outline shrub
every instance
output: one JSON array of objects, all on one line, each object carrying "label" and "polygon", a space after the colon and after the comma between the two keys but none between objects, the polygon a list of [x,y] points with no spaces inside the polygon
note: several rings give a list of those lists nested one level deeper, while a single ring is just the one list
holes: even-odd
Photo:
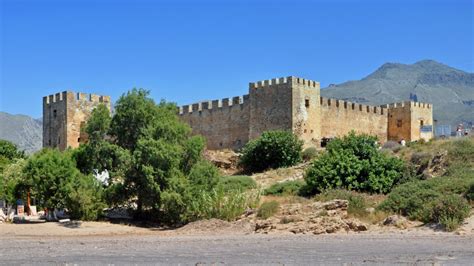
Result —
[{"label": "shrub", "polygon": [[356,135],[352,132],[341,139],[337,138],[330,142],[327,147],[327,151],[316,160],[312,164],[307,170],[305,174],[305,179],[308,186],[308,190],[313,194],[329,189],[343,188],[351,190],[381,193],[388,193],[402,178],[406,168],[402,160],[388,155],[379,151],[376,146],[376,138],[368,135]]},{"label": "shrub", "polygon": [[387,199],[379,206],[379,209],[391,212],[399,213],[403,215],[407,216],[411,219],[418,220],[429,223],[430,219],[431,208],[430,204],[442,196],[442,194],[433,189],[428,185],[419,181],[415,181],[404,184],[396,188],[389,194]]},{"label": "shrub", "polygon": [[224,191],[230,191],[235,190],[244,191],[249,189],[253,189],[257,187],[257,183],[256,182],[252,177],[243,175],[238,175],[240,176],[229,176],[221,177],[220,179],[220,183],[219,183],[224,189]]},{"label": "shrub", "polygon": [[302,187],[305,186],[305,182],[302,180],[293,180],[291,181],[287,181],[273,184],[273,185],[263,191],[264,196],[265,195],[297,195],[299,194]]},{"label": "shrub", "polygon": [[379,207],[379,209],[402,214],[407,216],[411,219],[419,220],[425,222],[432,222],[441,223],[448,231],[460,224],[465,218],[462,214],[466,207],[469,212],[469,207],[466,200],[462,199],[460,195],[467,195],[469,190],[469,182],[472,182],[472,179],[468,179],[449,177],[437,177],[429,180],[425,180],[410,182],[402,185],[396,188],[389,194],[387,198]]},{"label": "shrub", "polygon": [[367,207],[365,199],[361,196],[352,196],[350,197],[349,198],[349,202],[347,212],[352,215],[356,217],[363,217],[367,215],[368,213],[366,209]]},{"label": "shrub", "polygon": [[278,212],[279,207],[279,203],[276,201],[269,201],[263,203],[258,210],[257,215],[257,217],[264,219],[266,219],[272,216]]},{"label": "shrub", "polygon": [[219,182],[219,171],[214,165],[207,161],[202,160],[193,165],[188,176],[191,186],[190,190],[200,190],[209,191],[216,186]]},{"label": "shrub", "polygon": [[307,147],[302,153],[302,157],[304,161],[310,161],[315,158],[316,158],[318,154],[318,150],[314,147]]},{"label": "shrub", "polygon": [[457,195],[447,195],[441,197],[433,203],[431,214],[431,221],[439,223],[448,231],[452,231],[456,229],[461,225],[465,218],[469,216],[470,207],[466,200],[461,197]]},{"label": "shrub", "polygon": [[275,168],[292,166],[302,161],[301,152],[303,143],[293,133],[285,131],[268,131],[263,133],[261,137],[247,143],[243,149],[240,163],[247,172],[256,172],[265,170],[269,168]]},{"label": "shrub", "polygon": [[205,219],[216,218],[230,221],[234,220],[238,217],[248,208],[254,208],[258,204],[259,198],[259,193],[253,192],[243,193],[238,190],[225,191],[221,185],[209,191],[203,191],[197,195],[189,204],[186,212],[182,220],[187,221],[193,221],[201,219]]}]

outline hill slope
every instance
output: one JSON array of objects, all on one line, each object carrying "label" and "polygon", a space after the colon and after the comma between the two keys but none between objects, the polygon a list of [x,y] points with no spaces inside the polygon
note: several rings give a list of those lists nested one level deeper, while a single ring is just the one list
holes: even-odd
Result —
[{"label": "hill slope", "polygon": [[28,116],[24,115],[12,115],[4,112],[0,112],[0,139],[8,140],[16,144],[20,149],[24,150],[28,153],[32,153],[42,148],[42,121],[39,119],[34,119]]},{"label": "hill slope", "polygon": [[395,63],[387,63],[383,65],[373,73],[362,79],[357,81],[349,81],[341,84],[329,86],[321,91],[321,95],[325,97],[343,99],[349,101],[377,105],[389,103],[416,99],[421,102],[434,103],[434,119],[438,119],[438,124],[446,124],[455,125],[461,122],[470,123],[474,123],[474,74],[462,71],[431,60],[424,60],[411,65]]}]

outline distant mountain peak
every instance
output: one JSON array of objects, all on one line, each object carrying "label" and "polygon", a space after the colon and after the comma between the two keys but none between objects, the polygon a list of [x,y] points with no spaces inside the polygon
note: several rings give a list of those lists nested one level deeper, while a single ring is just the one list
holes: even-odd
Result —
[{"label": "distant mountain peak", "polygon": [[418,101],[433,103],[434,109],[434,115],[440,124],[448,124],[455,125],[461,122],[474,123],[474,74],[459,70],[434,60],[427,59],[411,64],[406,64],[389,62],[382,65],[375,71],[364,78],[330,86],[331,87],[320,90],[323,97],[340,99],[367,104],[379,105],[394,102],[403,101],[416,98]]}]

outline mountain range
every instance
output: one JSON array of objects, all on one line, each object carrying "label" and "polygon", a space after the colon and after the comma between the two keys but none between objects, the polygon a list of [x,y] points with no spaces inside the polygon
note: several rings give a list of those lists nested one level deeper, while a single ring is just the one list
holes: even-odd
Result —
[{"label": "mountain range", "polygon": [[8,140],[14,143],[21,149],[30,154],[42,148],[42,119],[34,119],[28,116],[24,115],[12,115],[4,112],[0,112],[0,139]]},{"label": "mountain range", "polygon": [[341,84],[333,84],[321,90],[321,96],[329,98],[335,98],[355,102],[374,105],[378,105],[409,100],[429,103],[433,103],[433,113],[437,125],[449,125],[454,126],[460,123],[469,125],[474,123],[474,74],[462,71],[432,60],[425,60],[412,64],[388,63],[384,64],[371,74],[360,80],[345,82]]},{"label": "mountain range", "polygon": [[[371,74],[359,80],[345,82],[340,84],[333,84],[321,90],[321,96],[329,98],[335,98],[364,104],[379,105],[410,100],[431,103],[433,104],[434,118],[438,125],[449,125],[454,126],[460,123],[470,125],[474,124],[474,74],[462,71],[432,60],[424,60],[413,64],[388,63],[384,64]],[[13,142],[28,153],[41,149],[42,144],[42,119],[34,119],[25,115],[13,115],[0,111],[0,139],[5,139]]]}]

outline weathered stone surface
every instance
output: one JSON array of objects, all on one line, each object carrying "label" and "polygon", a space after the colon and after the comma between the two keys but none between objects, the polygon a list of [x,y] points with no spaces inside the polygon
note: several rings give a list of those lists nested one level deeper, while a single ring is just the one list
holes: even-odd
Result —
[{"label": "weathered stone surface", "polygon": [[[432,138],[432,131],[422,132],[420,126],[433,126],[432,105],[418,102],[406,102],[381,106],[368,106],[340,100],[321,98],[320,93],[320,83],[315,81],[292,76],[288,77],[261,81],[249,84],[249,94],[243,96],[211,101],[206,101],[180,107],[179,112],[181,120],[189,124],[193,130],[193,134],[198,134],[206,137],[208,150],[230,149],[235,150],[242,148],[247,142],[260,136],[263,132],[271,130],[286,130],[291,131],[303,140],[305,147],[320,145],[322,139],[342,136],[353,130],[357,133],[364,133],[377,136],[382,143],[388,140],[399,141],[403,138],[407,141]],[[43,98],[43,147],[57,147],[61,150],[71,147],[78,147],[80,142],[85,140],[87,136],[81,135],[81,131],[93,108],[102,103],[110,109],[110,97],[81,93],[63,92]]]},{"label": "weathered stone surface", "polygon": [[290,77],[259,81],[249,85],[249,94],[242,97],[204,102],[180,107],[180,117],[192,127],[194,134],[200,134],[207,138],[208,149],[239,149],[250,140],[258,137],[264,132],[270,130],[287,130],[291,131],[304,141],[305,146],[319,146],[322,138],[341,137],[353,130],[357,133],[364,133],[377,136],[382,143],[391,140],[399,141],[403,138],[407,141],[414,141],[422,138],[426,140],[432,138],[432,132],[421,132],[420,125],[433,125],[432,112],[432,105],[423,103],[407,102],[381,106],[370,106],[339,100],[320,97],[320,86],[318,82],[291,76]]},{"label": "weathered stone surface", "polygon": [[67,91],[53,95],[50,95],[43,98],[43,147],[56,147],[64,151],[67,147],[77,148],[81,142],[85,141],[87,137],[83,132],[81,135],[81,129],[85,124],[93,109],[100,104],[104,104],[110,110],[111,101],[109,96],[101,96],[93,94],[77,93]]}]

